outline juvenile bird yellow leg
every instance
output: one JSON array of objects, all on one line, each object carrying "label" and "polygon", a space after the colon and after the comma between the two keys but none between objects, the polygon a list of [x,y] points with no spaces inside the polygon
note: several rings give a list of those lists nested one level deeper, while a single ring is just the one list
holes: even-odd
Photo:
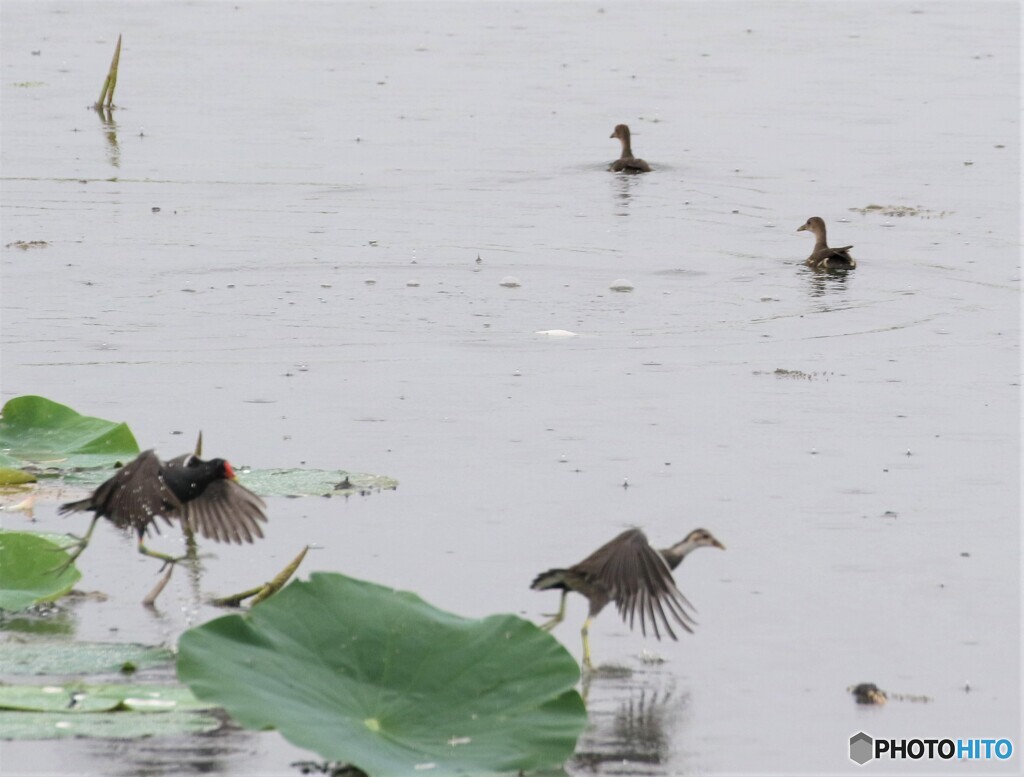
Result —
[{"label": "juvenile bird yellow leg", "polygon": [[591,622],[591,618],[589,616],[585,621],[581,631],[583,646],[583,653],[582,662],[584,670],[592,672],[593,668],[591,661],[591,655],[589,643],[589,626]]},{"label": "juvenile bird yellow leg", "polygon": [[563,590],[561,595],[560,604],[558,612],[550,616],[552,618],[540,626],[540,628],[546,631],[552,631],[558,624],[564,620],[565,612],[566,598],[569,591]]},{"label": "juvenile bird yellow leg", "polygon": [[94,529],[99,519],[99,515],[94,515],[92,520],[86,533],[82,537],[72,534],[68,534],[76,541],[68,545],[58,548],[62,553],[74,548],[74,552],[70,554],[67,560],[50,571],[58,576],[71,566],[87,547]]}]

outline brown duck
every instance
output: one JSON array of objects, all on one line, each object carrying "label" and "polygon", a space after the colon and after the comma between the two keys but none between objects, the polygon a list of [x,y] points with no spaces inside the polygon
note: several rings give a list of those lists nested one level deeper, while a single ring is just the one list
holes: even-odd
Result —
[{"label": "brown duck", "polygon": [[819,217],[810,217],[797,231],[809,231],[814,235],[816,240],[814,250],[804,263],[815,269],[854,269],[857,265],[856,261],[849,253],[852,245],[839,248],[832,248],[827,245],[825,222]]},{"label": "brown duck", "polygon": [[634,156],[631,147],[631,139],[629,127],[624,124],[618,124],[609,138],[619,138],[622,148],[620,158],[611,163],[608,169],[614,172],[639,173],[650,172],[651,169],[647,162]]},{"label": "brown duck", "polygon": [[614,602],[624,621],[632,626],[638,614],[642,631],[645,635],[648,620],[658,640],[663,629],[672,639],[676,639],[671,620],[690,633],[695,622],[684,608],[692,606],[675,585],[672,572],[692,550],[706,546],[724,549],[722,544],[704,529],[693,530],[685,539],[669,548],[658,551],[651,546],[642,530],[634,528],[622,533],[580,562],[567,569],[552,569],[538,575],[530,586],[535,590],[562,590],[559,612],[541,628],[551,630],[564,618],[565,600],[570,590],[579,593],[589,600],[589,613],[581,632],[583,641],[583,664],[586,669],[592,668],[588,634],[590,623],[609,602]]}]

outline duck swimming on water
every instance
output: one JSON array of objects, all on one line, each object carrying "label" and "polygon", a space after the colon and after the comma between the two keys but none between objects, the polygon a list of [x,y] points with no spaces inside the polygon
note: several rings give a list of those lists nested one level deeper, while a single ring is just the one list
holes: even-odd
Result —
[{"label": "duck swimming on water", "polygon": [[651,171],[649,164],[642,159],[634,157],[631,147],[631,139],[629,126],[620,123],[614,128],[613,133],[608,137],[620,139],[622,147],[620,158],[611,163],[608,169],[613,172],[642,173]]},{"label": "duck swimming on water", "polygon": [[839,248],[831,248],[827,245],[825,221],[817,216],[808,219],[797,231],[810,231],[816,238],[814,249],[805,262],[809,266],[816,269],[854,269],[857,265],[856,261],[849,253],[852,245]]}]

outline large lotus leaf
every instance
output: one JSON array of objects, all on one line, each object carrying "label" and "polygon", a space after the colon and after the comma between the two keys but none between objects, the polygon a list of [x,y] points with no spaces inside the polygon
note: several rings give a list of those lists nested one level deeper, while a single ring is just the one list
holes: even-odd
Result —
[{"label": "large lotus leaf", "polygon": [[53,571],[68,558],[59,545],[37,534],[0,530],[0,610],[17,611],[39,602],[52,601],[67,593],[82,575],[73,564],[58,575]]},{"label": "large lotus leaf", "polygon": [[0,412],[0,445],[5,457],[0,463],[5,466],[80,467],[110,466],[117,462],[127,462],[139,453],[139,446],[127,425],[81,415],[70,408],[39,396],[22,396],[9,400]]},{"label": "large lotus leaf", "polygon": [[575,661],[556,640],[529,622],[508,614],[473,621],[434,608],[416,596],[335,574],[315,573],[308,582],[295,582],[245,615],[226,616],[186,632],[179,641],[178,673],[199,698],[218,703],[243,725],[254,729],[277,728],[288,740],[329,760],[349,762],[373,776],[406,775],[426,768],[433,774],[482,774],[531,769],[563,763],[587,721],[582,699],[573,688],[580,674]]},{"label": "large lotus leaf", "polygon": [[80,737],[121,739],[192,734],[214,731],[222,725],[221,721],[212,714],[187,711],[172,711],[159,714],[125,711],[76,715],[72,713],[44,712],[21,712],[0,710],[0,740],[36,740]]},{"label": "large lotus leaf", "polygon": [[81,714],[119,710],[130,710],[140,712],[166,712],[174,710],[210,709],[213,705],[198,701],[187,687],[175,685],[171,686],[110,684],[102,685],[85,685],[76,684],[38,686],[30,685],[16,685],[0,686],[0,709],[39,712],[58,712]]},{"label": "large lotus leaf", "polygon": [[127,666],[139,669],[169,663],[173,657],[171,651],[165,648],[133,644],[100,643],[31,640],[26,642],[14,641],[0,642],[0,667],[6,675],[50,675],[61,676],[107,672],[116,672]]}]

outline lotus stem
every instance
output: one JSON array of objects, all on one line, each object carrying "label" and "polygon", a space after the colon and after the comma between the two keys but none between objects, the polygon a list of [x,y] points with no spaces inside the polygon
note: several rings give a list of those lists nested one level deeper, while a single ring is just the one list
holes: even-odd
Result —
[{"label": "lotus stem", "polygon": [[98,108],[105,107],[110,108],[112,105],[114,91],[116,87],[119,59],[121,50],[122,38],[120,33],[118,39],[109,70],[104,82],[100,97],[94,107]]},{"label": "lotus stem", "polygon": [[253,600],[252,604],[255,605],[264,600],[282,588],[295,572],[305,557],[309,549],[308,544],[302,550],[271,582],[265,585],[263,589]]},{"label": "lotus stem", "polygon": [[255,605],[271,596],[284,586],[300,565],[309,549],[307,545],[273,580],[242,592],[213,600],[212,604],[216,606],[233,607],[239,607],[242,601],[251,597],[255,597],[251,604]]}]

